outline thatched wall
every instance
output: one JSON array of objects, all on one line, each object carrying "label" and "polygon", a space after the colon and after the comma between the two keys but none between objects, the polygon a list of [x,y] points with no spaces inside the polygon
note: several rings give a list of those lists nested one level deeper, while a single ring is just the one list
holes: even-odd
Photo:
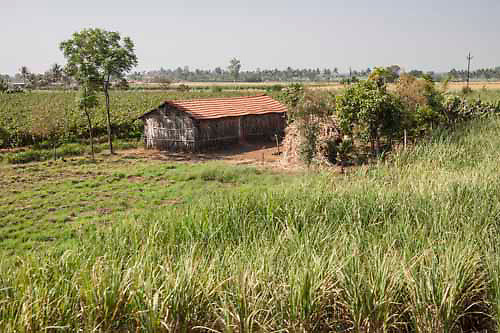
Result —
[{"label": "thatched wall", "polygon": [[284,134],[285,122],[284,113],[271,113],[260,115],[250,115],[235,117],[228,117],[213,119],[193,119],[186,113],[165,105],[149,113],[142,118],[144,122],[144,138],[146,148],[175,151],[179,150],[190,151],[204,150],[223,145],[236,143],[250,139],[260,138],[267,139],[274,139],[276,134],[281,138]]},{"label": "thatched wall", "polygon": [[186,150],[191,151],[195,149],[196,128],[192,119],[184,113],[172,108],[166,106],[162,106],[155,111],[148,114],[144,119],[144,138],[146,148],[153,148],[163,150]]}]

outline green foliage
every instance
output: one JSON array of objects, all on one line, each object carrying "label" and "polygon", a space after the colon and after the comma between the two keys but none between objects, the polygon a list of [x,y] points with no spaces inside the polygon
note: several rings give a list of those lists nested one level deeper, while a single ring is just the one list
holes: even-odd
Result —
[{"label": "green foliage", "polygon": [[373,81],[369,80],[358,83],[347,88],[343,95],[338,96],[336,108],[337,112],[337,117],[340,123],[340,126],[345,133],[350,135],[354,134],[361,138],[371,141],[374,148],[374,152],[378,152],[379,148],[379,142],[381,137],[391,138],[400,131],[403,108],[398,98],[387,92],[385,88],[379,86]]},{"label": "green foliage", "polygon": [[400,97],[405,109],[404,117],[402,126],[408,131],[409,135],[414,135],[416,136],[427,133],[432,129],[440,126],[445,125],[446,121],[444,113],[444,104],[445,98],[442,92],[437,89],[435,84],[432,80],[426,79],[418,79],[411,75],[403,74],[395,87],[396,94]]},{"label": "green foliage", "polygon": [[466,86],[464,86],[461,90],[462,95],[465,96],[471,94],[473,91],[470,87]]},{"label": "green foliage", "polygon": [[178,84],[177,90],[181,92],[189,92],[191,88],[188,85],[184,84],[180,84],[179,86]]},{"label": "green foliage", "polygon": [[280,98],[289,108],[289,109],[293,109],[297,107],[299,103],[304,96],[305,90],[303,85],[298,83],[295,83],[286,88],[281,91]]},{"label": "green foliage", "polygon": [[[37,108],[43,108],[58,114],[62,114],[64,125],[60,134],[59,141],[77,141],[87,137],[88,133],[88,123],[85,115],[77,106],[80,93],[72,91],[55,91],[53,92],[32,92],[21,94],[4,94],[0,100],[0,148],[17,147],[30,145],[44,139],[36,135],[32,130],[33,114]],[[144,124],[136,118],[149,110],[155,108],[167,99],[184,99],[239,96],[248,95],[248,91],[226,91],[215,93],[209,91],[205,92],[187,92],[131,91],[111,91],[110,98],[111,104],[115,106],[114,116],[112,120],[113,131],[118,138],[137,138],[141,136]],[[107,125],[106,118],[105,99],[102,95],[97,97],[98,105],[92,112],[95,137],[105,135]]]},{"label": "green foliage", "polygon": [[212,85],[214,86],[211,86],[210,90],[214,93],[219,93],[223,91],[221,90],[223,90],[221,86],[216,85]]},{"label": "green foliage", "polygon": [[228,70],[235,81],[238,80],[240,74],[241,64],[240,60],[236,59],[238,58],[234,58],[230,60],[230,63],[228,67]]},{"label": "green foliage", "polygon": [[50,151],[44,151],[30,150],[26,151],[12,154],[7,155],[7,162],[11,164],[22,164],[36,161],[40,161],[49,159],[53,156],[52,155]]},{"label": "green foliage", "polygon": [[134,52],[134,45],[132,41],[129,37],[122,38],[118,32],[111,32],[96,28],[90,28],[74,33],[71,39],[64,41],[60,43],[60,48],[67,60],[66,70],[67,74],[71,76],[80,83],[91,83],[96,86],[101,86],[106,97],[107,130],[110,153],[113,153],[112,138],[112,131],[110,109],[109,88],[111,78],[124,78],[125,73],[129,72],[133,67],[137,65],[137,58]]},{"label": "green foliage", "polygon": [[279,92],[283,90],[284,88],[284,86],[280,84],[276,84],[266,87],[266,91],[271,92]]},{"label": "green foliage", "polygon": [[345,137],[338,143],[337,148],[337,157],[338,162],[342,165],[345,165],[349,159],[354,147],[353,142],[353,140],[347,137]]},{"label": "green foliage", "polygon": [[134,45],[132,41],[129,37],[122,38],[118,32],[107,31],[97,28],[90,28],[73,33],[72,38],[60,43],[60,48],[67,60],[66,72],[80,82],[87,81],[97,82],[98,84],[103,85],[110,80],[111,77],[118,78],[122,78],[124,74],[132,69],[137,63],[137,58],[134,52]]},{"label": "green foliage", "polygon": [[368,79],[376,82],[380,87],[388,83],[392,83],[396,81],[399,77],[399,73],[400,69],[398,65],[395,65],[384,68],[382,67],[375,67],[370,74]]},{"label": "green foliage", "polygon": [[319,128],[318,124],[314,121],[302,121],[299,126],[299,130],[301,134],[301,142],[299,148],[299,152],[301,160],[309,167],[313,161],[315,156],[316,156],[318,143],[318,132]]},{"label": "green foliage", "polygon": [[116,89],[122,90],[126,90],[130,89],[130,87],[128,81],[124,78],[120,79],[113,87]]},{"label": "green foliage", "polygon": [[8,88],[9,88],[8,85],[7,81],[4,78],[0,77],[0,93],[4,93],[7,92]]},{"label": "green foliage", "polygon": [[325,141],[326,146],[326,150],[325,154],[329,162],[333,164],[337,163],[338,150],[337,149],[338,141],[334,138],[330,138]]}]

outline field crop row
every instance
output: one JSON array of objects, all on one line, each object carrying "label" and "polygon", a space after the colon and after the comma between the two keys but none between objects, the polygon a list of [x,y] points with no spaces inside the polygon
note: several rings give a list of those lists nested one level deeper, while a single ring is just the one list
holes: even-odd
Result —
[{"label": "field crop row", "polygon": [[[88,136],[88,126],[83,112],[78,110],[76,102],[78,93],[74,91],[65,91],[43,92],[38,91],[16,94],[0,94],[0,148],[17,147],[32,144],[41,140],[33,134],[33,127],[37,125],[33,119],[33,114],[41,110],[63,117],[64,130],[62,131],[60,139],[66,141],[74,141]],[[131,137],[140,137],[142,130],[142,122],[137,120],[138,116],[156,107],[162,102],[169,99],[183,99],[236,96],[247,95],[246,91],[198,92],[124,91],[112,91],[111,96],[112,125],[116,136],[124,138]],[[94,130],[96,136],[106,133],[106,122],[104,97],[99,95],[99,104],[94,113]]]}]

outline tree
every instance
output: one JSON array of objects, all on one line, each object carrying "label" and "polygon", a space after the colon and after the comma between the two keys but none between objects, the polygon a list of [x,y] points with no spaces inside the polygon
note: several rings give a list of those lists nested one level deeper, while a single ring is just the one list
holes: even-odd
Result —
[{"label": "tree", "polygon": [[27,84],[28,79],[31,74],[29,70],[26,66],[22,66],[20,69],[20,74],[22,78],[25,85]]},{"label": "tree", "polygon": [[240,74],[241,64],[240,60],[236,59],[238,58],[234,58],[230,60],[230,65],[229,63],[228,69],[231,75],[234,79],[234,81],[238,80],[239,74]]},{"label": "tree", "polygon": [[8,89],[8,84],[7,80],[6,80],[2,77],[0,75],[0,93],[6,92]]},{"label": "tree", "polygon": [[79,109],[85,113],[88,122],[89,130],[89,136],[91,147],[92,160],[95,160],[95,157],[93,141],[93,132],[92,119],[93,113],[90,111],[98,105],[98,102],[96,94],[96,88],[95,83],[88,81],[84,81],[80,88],[80,94],[77,101]]},{"label": "tree", "polygon": [[67,72],[81,84],[84,82],[92,82],[100,86],[105,95],[106,105],[108,140],[110,152],[113,155],[111,119],[110,114],[110,99],[109,95],[110,81],[113,78],[121,79],[128,72],[137,65],[137,58],[134,52],[134,45],[132,41],[129,37],[122,38],[118,32],[113,32],[107,31],[97,28],[90,28],[74,33],[72,38],[60,43],[60,48],[67,60]]},{"label": "tree", "polygon": [[50,75],[50,79],[51,83],[53,83],[61,81],[63,77],[63,69],[59,64],[55,63],[51,66],[49,73]]},{"label": "tree", "polygon": [[386,91],[385,86],[380,87],[375,81],[370,80],[358,83],[348,87],[343,95],[338,96],[336,105],[338,118],[342,129],[345,133],[350,134],[356,133],[362,138],[366,139],[371,142],[373,153],[378,154],[380,150],[380,138],[383,136],[390,138],[399,131],[401,123],[403,108],[400,100]]},{"label": "tree", "polygon": [[371,72],[369,76],[369,80],[376,81],[379,86],[383,86],[387,83],[392,83],[396,81],[398,79],[400,71],[400,67],[396,65],[394,65],[386,68],[378,67],[374,68]]}]

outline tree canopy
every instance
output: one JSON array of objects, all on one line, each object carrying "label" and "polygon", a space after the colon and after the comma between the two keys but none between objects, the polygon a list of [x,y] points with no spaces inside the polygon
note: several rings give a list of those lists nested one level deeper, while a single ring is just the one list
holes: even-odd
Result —
[{"label": "tree canopy", "polygon": [[118,32],[107,31],[97,28],[89,28],[73,34],[72,38],[60,43],[60,48],[67,60],[66,72],[80,83],[89,82],[101,86],[106,97],[106,107],[108,123],[108,137],[110,152],[113,153],[112,140],[112,133],[110,117],[109,93],[110,81],[112,78],[119,79],[124,78],[124,75],[137,65],[137,58],[134,52],[134,45],[132,41],[129,37],[122,38]]},{"label": "tree canopy", "polygon": [[129,37],[122,38],[118,32],[107,31],[97,28],[92,28],[73,33],[72,38],[60,43],[60,48],[67,60],[66,72],[80,82],[90,78],[103,84],[113,78],[121,78],[134,67],[137,65],[137,58],[134,52],[134,45],[132,41]]},{"label": "tree canopy", "polygon": [[233,76],[234,80],[236,80],[238,79],[241,67],[241,61],[236,58],[234,58],[230,60],[230,65],[229,63],[228,69],[232,76]]}]

